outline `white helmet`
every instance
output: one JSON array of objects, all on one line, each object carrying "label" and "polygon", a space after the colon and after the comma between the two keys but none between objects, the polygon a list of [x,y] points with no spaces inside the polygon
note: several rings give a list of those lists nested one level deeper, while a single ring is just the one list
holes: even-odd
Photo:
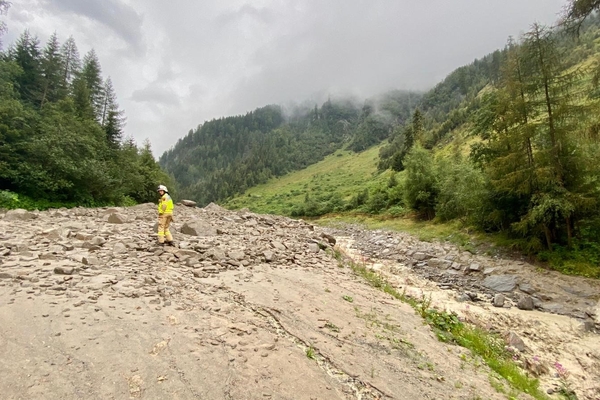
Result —
[{"label": "white helmet", "polygon": [[163,185],[159,185],[157,191],[161,191],[161,190],[165,192],[169,192],[168,191],[167,187]]}]

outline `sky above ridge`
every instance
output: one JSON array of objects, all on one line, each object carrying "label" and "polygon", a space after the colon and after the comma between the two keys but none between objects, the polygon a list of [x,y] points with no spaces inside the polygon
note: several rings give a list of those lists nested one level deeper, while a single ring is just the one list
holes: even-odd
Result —
[{"label": "sky above ridge", "polygon": [[202,0],[19,0],[13,1],[7,15],[2,17],[9,28],[2,41],[7,47],[26,29],[38,36],[43,46],[50,35],[56,32],[62,44],[72,34],[82,56],[92,48],[96,49],[102,68],[103,77],[111,77],[122,109],[127,117],[125,133],[140,143],[148,138],[157,157],[204,121],[223,116],[242,114],[267,104],[320,103],[328,97],[351,95],[362,99],[391,89],[424,90],[432,87],[453,70],[504,46],[509,36],[518,37],[535,22],[550,25],[555,24],[566,0],[234,0],[224,1]]}]

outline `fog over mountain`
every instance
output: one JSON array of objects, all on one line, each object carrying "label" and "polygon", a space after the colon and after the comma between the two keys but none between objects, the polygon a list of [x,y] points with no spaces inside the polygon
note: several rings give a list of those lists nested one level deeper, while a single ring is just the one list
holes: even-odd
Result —
[{"label": "fog over mountain", "polygon": [[565,0],[372,0],[331,0],[326,2],[314,0],[207,1],[107,0],[21,0],[13,3],[6,17],[8,32],[2,40],[8,46],[27,28],[43,42],[56,30],[62,43],[73,34],[82,55],[94,47],[101,61],[104,77],[111,77],[128,121],[124,132],[141,142],[148,137],[157,156],[204,120],[246,112],[265,104],[298,101],[330,95],[352,94],[362,98],[390,89],[428,89],[454,69],[503,46],[509,36],[518,36],[534,22],[553,24],[565,4]]}]

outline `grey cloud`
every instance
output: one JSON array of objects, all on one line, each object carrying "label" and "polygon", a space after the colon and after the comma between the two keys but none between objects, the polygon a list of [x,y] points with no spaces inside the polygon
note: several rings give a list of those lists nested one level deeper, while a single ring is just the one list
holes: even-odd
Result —
[{"label": "grey cloud", "polygon": [[258,8],[249,4],[244,4],[239,9],[234,11],[229,11],[221,14],[214,20],[217,24],[222,26],[231,24],[237,22],[245,17],[248,17],[257,21],[267,24],[272,23],[274,16],[272,11],[266,8]]},{"label": "grey cloud", "polygon": [[132,46],[136,53],[141,54],[144,50],[144,42],[141,27],[143,20],[142,16],[136,12],[134,8],[117,0],[48,0],[51,7],[60,12],[67,13],[71,13],[91,19],[99,22],[113,30],[117,35]]},{"label": "grey cloud", "polygon": [[[503,46],[510,35],[517,37],[535,21],[548,24],[554,23],[566,0],[311,0],[242,0],[212,1],[116,0],[18,0],[8,15],[9,32],[5,38],[8,44],[13,31],[25,29],[46,38],[56,29],[64,38],[73,33],[82,53],[93,47],[98,52],[105,76],[112,76],[121,107],[125,109],[128,121],[125,133],[133,135],[140,144],[146,136],[150,138],[157,155],[205,120],[245,112],[267,104],[317,103],[330,96],[352,95],[361,100],[387,90],[398,89],[424,90],[433,86],[454,69]],[[109,27],[94,27],[90,21]]]},{"label": "grey cloud", "polygon": [[[326,2],[307,0],[302,7],[286,17],[290,27],[281,27],[271,42],[255,50],[250,59],[258,72],[238,80],[231,110],[239,111],[270,102],[291,100],[296,96],[305,97],[324,90],[333,93],[348,90],[364,98],[394,88],[418,90],[425,90],[438,82],[454,69],[503,46],[509,35],[516,35],[537,18],[553,24],[562,0],[549,1],[536,0],[525,3],[514,1],[430,1],[424,2],[375,0],[369,3],[350,3],[344,0],[333,0]],[[557,3],[552,7],[547,6],[551,3]]]},{"label": "grey cloud", "polygon": [[171,106],[180,104],[180,97],[170,88],[154,84],[153,84],[141,89],[134,91],[131,96],[131,100],[141,103],[151,103]]}]

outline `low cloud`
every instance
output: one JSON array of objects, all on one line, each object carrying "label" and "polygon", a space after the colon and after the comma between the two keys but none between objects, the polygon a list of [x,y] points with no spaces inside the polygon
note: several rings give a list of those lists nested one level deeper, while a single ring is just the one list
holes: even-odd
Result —
[{"label": "low cloud", "polygon": [[118,0],[48,0],[49,4],[49,10],[60,13],[71,14],[75,16],[81,16],[100,23],[113,31],[123,40],[128,43],[135,52],[139,54],[144,52],[144,39],[141,28],[143,18],[130,6]]},{"label": "low cloud", "polygon": [[150,85],[142,89],[134,91],[131,96],[131,100],[142,103],[147,102],[158,104],[173,106],[174,105],[178,105],[181,103],[180,99],[177,95],[171,88],[167,87],[162,87],[159,85]]},{"label": "low cloud", "polygon": [[139,143],[149,137],[157,156],[174,144],[191,129],[207,120],[246,112],[268,104],[300,104],[320,101],[328,97],[349,94],[361,99],[392,89],[423,90],[433,86],[453,70],[503,46],[509,36],[517,37],[536,21],[547,24],[554,23],[566,0],[426,0],[374,0],[367,2],[340,0],[250,0],[168,2],[163,0],[21,0],[13,3],[6,19],[9,31],[3,41],[7,45],[25,29],[40,37],[42,44],[56,30],[62,42],[70,35],[74,36],[82,55],[92,48],[98,53],[104,77],[111,76],[120,104],[127,116],[126,135],[132,135]]}]

